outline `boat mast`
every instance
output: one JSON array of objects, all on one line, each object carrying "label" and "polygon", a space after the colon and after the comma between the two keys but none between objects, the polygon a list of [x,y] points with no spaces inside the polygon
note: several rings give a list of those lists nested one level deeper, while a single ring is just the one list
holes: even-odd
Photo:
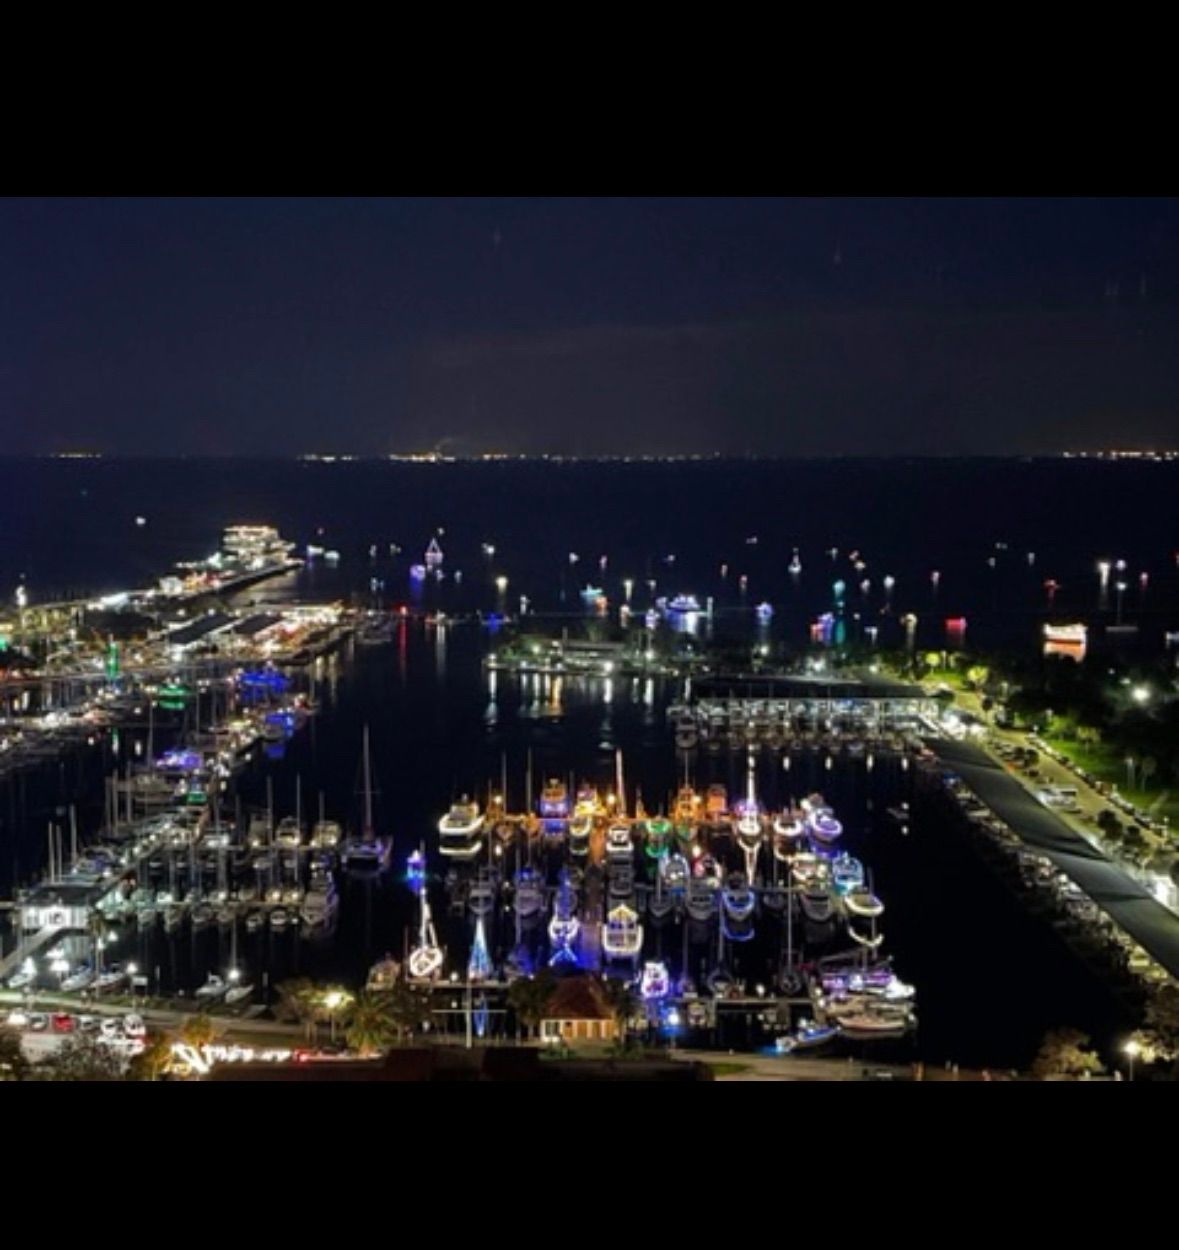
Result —
[{"label": "boat mast", "polygon": [[367,723],[364,728],[363,740],[364,744],[364,791],[365,799],[363,834],[365,842],[372,841],[372,810],[371,777],[369,743],[369,728]]}]

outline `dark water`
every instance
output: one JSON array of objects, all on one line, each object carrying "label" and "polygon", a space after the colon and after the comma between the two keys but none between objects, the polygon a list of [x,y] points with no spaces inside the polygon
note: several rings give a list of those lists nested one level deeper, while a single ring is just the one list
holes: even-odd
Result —
[{"label": "dark water", "polygon": [[[1173,467],[1060,463],[685,465],[316,465],[191,462],[149,466],[101,462],[0,463],[0,509],[8,539],[0,553],[0,589],[25,574],[34,600],[67,590],[92,592],[148,582],[175,561],[212,552],[224,524],[243,521],[273,522],[291,539],[340,549],[340,568],[311,567],[270,593],[410,602],[408,568],[438,526],[448,568],[465,574],[424,590],[426,601],[449,612],[516,607],[521,593],[546,612],[582,613],[576,590],[590,580],[619,602],[623,577],[635,578],[634,606],[680,589],[717,598],[716,629],[751,629],[749,607],[765,599],[777,606],[770,636],[802,645],[810,618],[829,607],[835,575],[849,584],[849,607],[888,633],[906,610],[918,613],[921,642],[940,646],[942,617],[966,614],[972,640],[1033,647],[1044,615],[1044,578],[1059,580],[1058,615],[1099,620],[1094,562],[1099,555],[1128,560],[1125,618],[1158,635],[1177,626]],[[239,782],[244,802],[261,805],[270,778],[278,816],[294,812],[296,779],[301,779],[304,815],[314,815],[322,791],[327,815],[351,823],[358,817],[361,729],[371,726],[379,823],[395,837],[398,871],[411,848],[433,838],[438,815],[462,792],[485,793],[506,755],[513,807],[522,804],[525,754],[532,750],[535,773],[610,783],[616,746],[624,748],[628,781],[656,808],[677,785],[680,772],[662,710],[677,688],[628,680],[554,683],[485,677],[481,659],[494,639],[475,623],[436,629],[410,621],[392,646],[344,653],[316,669],[320,714],[279,760],[260,763]],[[1108,1037],[1121,1023],[1105,992],[1063,951],[1051,930],[1026,916],[940,815],[919,812],[906,838],[882,814],[913,786],[896,761],[825,763],[796,756],[789,774],[766,752],[759,762],[759,789],[769,806],[820,788],[844,819],[848,849],[865,860],[886,903],[886,949],[919,992],[919,1054],[1001,1066],[1025,1063],[1046,1027],[1071,1022]],[[385,950],[400,955],[416,914],[411,894],[393,871],[378,881],[344,879],[340,925],[333,941],[313,945],[290,933],[238,934],[238,957],[254,979],[304,973],[356,982]],[[65,802],[78,802],[84,835],[100,822],[104,747],[0,782],[4,876],[23,881],[44,864],[44,825]],[[118,955],[157,971],[163,988],[191,988],[229,961],[229,938],[214,927],[199,934],[128,936]],[[755,943],[735,955],[735,972],[769,982],[779,946],[776,922],[766,919]],[[447,919],[437,864],[430,894],[452,965],[462,966],[471,937],[469,917]],[[743,785],[744,754],[693,760],[693,781]],[[683,956],[682,932],[671,924],[647,937],[676,966]],[[514,941],[510,916],[502,915],[488,937],[498,958]],[[697,976],[710,948],[689,942],[688,971]],[[796,579],[786,569],[795,545],[804,567]],[[854,574],[847,555],[858,548],[868,568]],[[510,579],[506,597],[493,584],[501,573]],[[882,590],[885,573],[897,579],[891,597]]]}]

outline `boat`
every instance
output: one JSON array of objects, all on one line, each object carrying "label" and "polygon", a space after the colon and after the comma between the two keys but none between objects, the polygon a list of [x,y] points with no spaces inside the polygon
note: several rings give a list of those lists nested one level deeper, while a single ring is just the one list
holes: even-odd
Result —
[{"label": "boat", "polygon": [[484,918],[494,910],[496,899],[496,883],[488,869],[482,867],[470,885],[467,896],[467,904],[472,914],[479,918]]},{"label": "boat", "polygon": [[391,954],[386,953],[385,957],[370,967],[366,983],[366,989],[370,992],[385,992],[393,989],[399,981],[401,974],[401,965]]},{"label": "boat", "polygon": [[678,792],[673,805],[671,818],[674,834],[683,850],[687,850],[694,842],[701,815],[702,802],[700,797],[690,785],[683,785]]},{"label": "boat", "polygon": [[286,908],[282,906],[278,906],[271,909],[269,915],[269,921],[270,927],[274,930],[283,931],[291,920],[290,914]]},{"label": "boat", "polygon": [[364,822],[360,836],[347,838],[341,849],[341,860],[347,869],[357,871],[373,871],[385,868],[388,864],[392,848],[392,839],[378,836],[373,828],[371,769],[369,742],[369,729],[366,723],[363,735],[364,807]]},{"label": "boat", "polygon": [[420,923],[418,944],[411,950],[408,960],[408,979],[418,982],[429,982],[435,980],[441,971],[444,960],[444,954],[439,946],[428,902],[427,891],[424,887],[420,892]]},{"label": "boat", "polygon": [[910,1013],[903,1014],[881,1013],[872,1009],[862,1009],[839,1015],[839,1029],[846,1037],[859,1040],[902,1038],[913,1026],[914,1022]]},{"label": "boat", "polygon": [[778,1037],[775,1042],[775,1048],[779,1054],[789,1054],[801,1050],[817,1048],[837,1038],[841,1031],[837,1024],[822,1025],[808,1021],[802,1021],[794,1033]]},{"label": "boat", "polygon": [[753,914],[756,903],[756,897],[745,876],[740,873],[732,873],[721,891],[721,924],[724,937],[730,941],[743,942],[751,940],[754,935]]},{"label": "boat", "polygon": [[594,815],[589,812],[576,810],[569,823],[568,830],[570,854],[584,858],[588,853],[594,821]]},{"label": "boat", "polygon": [[811,816],[808,822],[812,839],[825,846],[833,844],[842,834],[842,824],[829,812],[819,812]]},{"label": "boat", "polygon": [[884,903],[867,888],[855,888],[843,896],[843,904],[845,911],[851,915],[873,918],[882,914],[884,910]]},{"label": "boat", "polygon": [[666,963],[662,961],[646,961],[639,982],[639,990],[641,998],[648,1002],[653,1001],[666,997],[670,990],[670,977]]},{"label": "boat", "polygon": [[216,920],[216,910],[209,903],[202,903],[192,908],[191,922],[194,930],[199,930],[207,927]]},{"label": "boat", "polygon": [[686,594],[680,594],[667,602],[664,610],[669,615],[679,615],[698,614],[702,610],[698,601],[694,595]]},{"label": "boat", "polygon": [[424,554],[424,564],[427,569],[437,569],[443,564],[444,558],[444,554],[437,541],[437,537],[432,537],[429,542]]},{"label": "boat", "polygon": [[849,919],[847,926],[848,936],[860,946],[870,950],[876,950],[883,942],[885,936],[881,933],[876,933],[874,925],[872,934],[862,934]]},{"label": "boat", "polygon": [[245,921],[245,926],[248,932],[256,932],[262,928],[265,922],[265,913],[260,909],[253,909],[247,913]]},{"label": "boat", "polygon": [[572,948],[580,933],[580,923],[576,915],[576,894],[567,871],[563,871],[554,901],[553,914],[548,927],[548,934],[553,951],[549,961],[551,966],[566,963],[577,963],[577,957]]},{"label": "boat", "polygon": [[693,877],[688,884],[685,900],[685,908],[690,918],[702,923],[708,923],[715,913],[717,905],[717,886],[714,881],[700,877]]},{"label": "boat", "polygon": [[628,901],[632,900],[634,895],[634,870],[632,862],[628,860],[613,860],[607,864],[608,892],[610,900]]},{"label": "boat", "polygon": [[94,982],[96,978],[95,972],[86,966],[76,970],[71,974],[66,976],[61,982],[60,989],[65,992],[74,992],[88,989]]},{"label": "boat", "polygon": [[464,795],[438,822],[439,838],[439,849],[442,854],[461,861],[471,860],[477,856],[482,848],[483,842],[480,835],[484,822],[478,803]]},{"label": "boat", "polygon": [[825,879],[827,875],[827,867],[826,862],[810,852],[796,854],[791,861],[790,868],[790,875],[797,884],[804,886]]},{"label": "boat", "polygon": [[699,736],[699,730],[695,718],[688,713],[678,718],[675,729],[675,743],[678,750],[689,751],[697,745]]},{"label": "boat", "polygon": [[163,913],[163,921],[165,930],[169,932],[174,932],[179,926],[183,918],[184,912],[183,907],[179,904],[173,903],[166,906]]},{"label": "boat", "polygon": [[203,1001],[214,1001],[225,997],[231,987],[225,979],[215,973],[209,973],[206,982],[194,992],[194,998]]},{"label": "boat", "polygon": [[300,913],[301,919],[313,935],[325,931],[331,927],[338,910],[338,897],[333,877],[330,872],[313,874],[311,884],[303,898]]},{"label": "boat", "polygon": [[799,902],[806,918],[816,924],[824,924],[831,920],[834,913],[834,904],[831,891],[825,883],[818,881],[812,881],[799,893]]},{"label": "boat", "polygon": [[539,807],[540,816],[546,821],[565,821],[569,815],[569,801],[567,787],[558,779],[550,779],[546,786],[542,789]]},{"label": "boat", "polygon": [[789,862],[798,848],[806,832],[806,825],[799,813],[791,808],[775,815],[772,824],[772,851],[774,858],[783,863]]},{"label": "boat", "polygon": [[842,896],[862,887],[864,879],[864,870],[861,862],[846,852],[842,852],[831,861],[831,877],[836,890]]},{"label": "boat", "polygon": [[313,828],[310,844],[313,849],[324,850],[334,849],[340,842],[342,834],[340,826],[337,822],[328,820],[319,820]]},{"label": "boat", "polygon": [[616,959],[635,959],[642,948],[643,928],[639,921],[637,912],[625,903],[620,903],[607,913],[607,920],[602,932],[602,949],[608,957]]},{"label": "boat", "polygon": [[718,783],[709,786],[705,798],[705,821],[713,828],[718,830],[727,828],[730,820],[730,814],[728,808],[727,791],[724,785]]},{"label": "boat", "polygon": [[513,903],[516,915],[522,919],[532,918],[543,910],[545,903],[543,882],[538,872],[530,866],[525,866],[516,873]]},{"label": "boat", "polygon": [[296,849],[302,844],[302,832],[298,820],[294,817],[284,817],[277,825],[274,836],[275,845],[287,849]]},{"label": "boat", "polygon": [[693,878],[707,882],[713,888],[719,888],[722,878],[721,869],[717,859],[712,855],[707,853],[698,857],[693,864],[692,869]]},{"label": "boat", "polygon": [[254,984],[250,982],[234,984],[225,994],[225,1004],[232,1006],[249,999],[254,991]]},{"label": "boat", "polygon": [[672,852],[661,861],[659,870],[663,888],[673,895],[682,895],[686,890],[691,877],[691,871],[686,858],[677,852]]},{"label": "boat", "polygon": [[607,858],[611,861],[630,861],[633,855],[633,844],[630,826],[623,821],[616,821],[610,825],[607,831],[606,848]]},{"label": "boat", "polygon": [[467,968],[467,983],[481,983],[491,978],[493,971],[487,946],[484,917],[480,915],[477,920],[475,933]]},{"label": "boat", "polygon": [[670,821],[662,816],[648,819],[643,823],[646,837],[646,854],[653,859],[660,859],[667,853],[668,843],[672,828]]}]

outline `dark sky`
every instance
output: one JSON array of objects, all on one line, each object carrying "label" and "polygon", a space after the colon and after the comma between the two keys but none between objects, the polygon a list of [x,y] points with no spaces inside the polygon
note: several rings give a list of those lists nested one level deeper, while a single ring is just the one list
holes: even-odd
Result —
[{"label": "dark sky", "polygon": [[604,453],[712,452],[785,454],[1000,453],[1179,444],[1179,200],[737,200],[77,200],[0,202],[0,430],[6,452],[95,449],[110,453],[380,453],[417,450]]}]

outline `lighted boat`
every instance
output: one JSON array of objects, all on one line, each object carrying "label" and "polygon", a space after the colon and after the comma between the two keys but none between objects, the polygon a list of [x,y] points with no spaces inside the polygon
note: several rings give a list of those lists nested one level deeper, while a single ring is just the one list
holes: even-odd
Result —
[{"label": "lighted boat", "polygon": [[677,749],[684,751],[689,751],[697,745],[699,734],[698,727],[694,718],[688,714],[679,718],[675,730],[675,741]]},{"label": "lighted boat", "polygon": [[666,963],[659,961],[646,961],[640,977],[639,989],[640,995],[644,1001],[653,1001],[666,997],[670,990],[670,977]]},{"label": "lighted boat", "polygon": [[710,854],[706,853],[698,857],[693,864],[692,871],[693,877],[707,882],[713,888],[719,888],[722,878],[721,868],[716,858]]},{"label": "lighted boat", "polygon": [[730,941],[743,942],[751,940],[754,935],[753,914],[756,903],[756,897],[744,874],[734,873],[729,878],[721,892],[721,923],[724,937]]},{"label": "lighted boat", "polygon": [[471,882],[467,897],[467,905],[473,915],[480,918],[488,916],[494,909],[496,898],[496,884],[488,869],[484,868],[479,870],[475,880]]},{"label": "lighted boat", "polygon": [[831,891],[826,884],[816,880],[807,885],[800,893],[799,900],[803,912],[806,918],[816,924],[823,924],[831,920],[834,913],[834,903]]},{"label": "lighted boat", "polygon": [[480,835],[484,822],[478,803],[464,795],[461,801],[454,804],[438,823],[440,852],[444,855],[459,860],[469,860],[475,858],[482,849],[483,841]]},{"label": "lighted boat", "polygon": [[467,980],[471,983],[481,983],[491,978],[493,971],[486,940],[484,917],[480,916],[477,920],[475,934],[467,966]]},{"label": "lighted boat", "polygon": [[646,854],[653,859],[659,859],[666,855],[672,828],[671,822],[662,816],[648,819],[644,822]]},{"label": "lighted boat", "polygon": [[845,895],[861,887],[864,880],[864,870],[861,862],[846,852],[843,852],[833,859],[831,866],[831,877],[836,890],[840,895]]},{"label": "lighted boat", "polygon": [[884,912],[884,903],[868,889],[856,887],[843,896],[843,904],[846,911],[851,915],[871,918],[877,917]]},{"label": "lighted boat", "polygon": [[576,894],[567,872],[562,872],[559,886],[555,896],[553,914],[548,927],[548,934],[554,952],[549,964],[576,962],[576,956],[572,949],[580,932],[580,923],[576,915]]},{"label": "lighted boat", "polygon": [[686,594],[679,594],[666,603],[665,611],[670,615],[679,615],[696,614],[701,612],[700,604],[694,595]]},{"label": "lighted boat", "polygon": [[839,1027],[844,1036],[858,1040],[881,1040],[903,1037],[912,1029],[914,1022],[910,1014],[882,1014],[874,1009],[853,1011],[839,1016]]},{"label": "lighted boat", "polygon": [[673,852],[662,859],[659,869],[663,888],[673,895],[682,894],[687,888],[691,876],[691,872],[686,858],[677,852]]},{"label": "lighted boat", "polygon": [[763,602],[757,605],[756,612],[758,620],[764,622],[768,622],[773,617],[774,611],[772,605],[767,602]]},{"label": "lighted boat", "polygon": [[690,918],[698,922],[708,923],[716,913],[718,888],[714,881],[703,878],[694,878],[689,881],[685,897],[685,908]]},{"label": "lighted boat", "polygon": [[642,948],[643,930],[636,911],[624,902],[608,911],[607,920],[602,933],[602,947],[608,957],[618,959],[635,959]]},{"label": "lighted boat", "polygon": [[715,829],[721,829],[728,826],[730,818],[727,796],[727,791],[724,785],[718,783],[709,786],[705,797],[705,821]]},{"label": "lighted boat", "polygon": [[812,838],[820,844],[826,846],[833,844],[842,834],[842,825],[828,810],[811,814],[808,822]]},{"label": "lighted boat", "polygon": [[542,789],[539,809],[542,819],[559,821],[567,819],[569,815],[569,800],[567,788],[559,779],[550,779],[546,786]]},{"label": "lighted boat", "polygon": [[516,913],[522,920],[532,917],[543,911],[545,903],[543,882],[538,872],[527,865],[516,874],[513,905]]},{"label": "lighted boat", "polygon": [[848,936],[858,945],[868,950],[877,950],[883,942],[885,936],[881,933],[863,933],[849,920],[847,926]]},{"label": "lighted boat", "polygon": [[310,844],[313,849],[326,850],[334,849],[340,842],[342,834],[340,825],[336,821],[321,820],[314,825]]},{"label": "lighted boat", "polygon": [[372,812],[372,786],[368,726],[365,724],[363,738],[364,809],[364,820],[361,833],[346,840],[341,849],[341,859],[346,868],[353,871],[375,871],[385,868],[388,864],[392,849],[392,838],[378,836],[374,831]]},{"label": "lighted boat", "polygon": [[279,931],[284,931],[291,921],[291,915],[287,908],[283,906],[272,907],[269,913],[269,923],[272,930]]},{"label": "lighted boat", "polygon": [[366,983],[367,991],[382,992],[392,990],[400,979],[401,973],[401,965],[390,953],[386,953],[384,958],[370,967]]},{"label": "lighted boat", "polygon": [[570,820],[568,830],[570,854],[582,858],[588,854],[594,819],[591,813],[577,812]]},{"label": "lighted boat", "polygon": [[432,537],[429,542],[424,554],[424,563],[427,568],[432,569],[436,569],[441,566],[444,560],[444,554],[437,541],[436,537]]},{"label": "lighted boat", "polygon": [[247,932],[254,933],[260,930],[263,926],[265,922],[265,913],[259,909],[254,909],[248,912],[245,921],[245,925]]},{"label": "lighted boat", "polygon": [[303,898],[300,910],[301,919],[313,936],[330,929],[338,910],[338,897],[333,878],[330,873],[320,873],[313,878],[310,886]]},{"label": "lighted boat", "polygon": [[633,864],[629,859],[609,861],[607,869],[609,899],[616,901],[632,901],[635,892],[634,881],[634,869]]},{"label": "lighted boat", "polygon": [[790,874],[796,884],[804,886],[817,882],[825,878],[827,874],[827,864],[817,856],[808,852],[796,854],[792,859],[790,866]]},{"label": "lighted boat", "polygon": [[801,844],[807,828],[795,812],[777,814],[773,820],[772,851],[774,858],[781,863],[788,863],[792,860]]},{"label": "lighted boat", "polygon": [[674,834],[683,849],[689,847],[695,839],[698,824],[701,817],[702,799],[690,785],[684,785],[678,791],[672,810],[672,823]]},{"label": "lighted boat", "polygon": [[420,895],[420,922],[418,943],[410,952],[407,964],[408,978],[418,982],[427,982],[435,980],[443,967],[444,955],[438,944],[435,928],[432,919],[426,891],[424,888]]},{"label": "lighted boat", "polygon": [[633,844],[631,832],[629,825],[620,821],[616,821],[607,829],[606,852],[608,859],[615,861],[629,861],[633,854]]},{"label": "lighted boat", "polygon": [[284,817],[278,824],[275,830],[274,841],[277,846],[288,849],[298,848],[302,842],[302,832],[298,821],[293,817]]},{"label": "lighted boat", "polygon": [[802,1021],[794,1033],[778,1037],[775,1042],[775,1048],[779,1054],[787,1054],[802,1050],[818,1048],[840,1036],[840,1027],[835,1024],[820,1025],[814,1022]]}]

